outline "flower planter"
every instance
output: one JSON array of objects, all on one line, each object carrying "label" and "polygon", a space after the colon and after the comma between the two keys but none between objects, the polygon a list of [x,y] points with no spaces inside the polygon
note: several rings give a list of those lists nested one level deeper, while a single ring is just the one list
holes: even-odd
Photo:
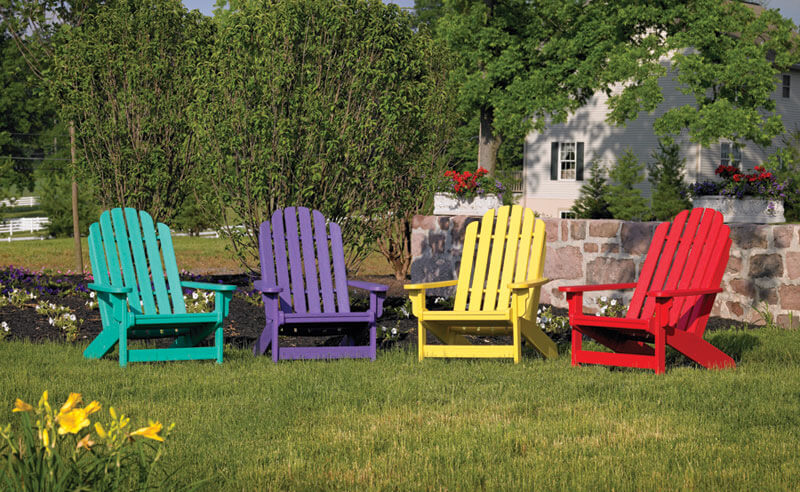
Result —
[{"label": "flower planter", "polygon": [[724,196],[701,196],[693,198],[693,206],[700,208],[711,208],[721,212],[725,223],[741,223],[772,224],[785,222],[784,213],[784,205],[782,200],[772,200],[756,198],[732,198]]},{"label": "flower planter", "polygon": [[457,215],[480,216],[484,215],[488,210],[498,208],[503,205],[500,199],[497,195],[492,195],[476,196],[469,200],[461,198],[455,197],[448,193],[436,193],[434,196],[434,215]]}]

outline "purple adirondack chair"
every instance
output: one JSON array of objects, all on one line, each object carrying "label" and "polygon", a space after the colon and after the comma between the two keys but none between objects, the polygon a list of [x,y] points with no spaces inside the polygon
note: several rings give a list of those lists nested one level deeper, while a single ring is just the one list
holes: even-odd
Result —
[{"label": "purple adirondack chair", "polygon": [[[267,324],[254,346],[254,355],[262,355],[271,346],[273,360],[286,359],[359,358],[376,358],[376,320],[381,314],[388,286],[368,282],[347,280],[340,227],[335,223],[328,223],[321,212],[301,207],[290,207],[274,212],[270,221],[264,221],[260,226],[259,245],[262,278],[253,284],[263,294]],[[279,334],[297,336],[322,336],[345,335],[339,346],[310,347],[280,347]],[[347,286],[369,291],[369,310],[362,312],[351,312]],[[355,346],[356,337],[368,329],[369,344]]]}]

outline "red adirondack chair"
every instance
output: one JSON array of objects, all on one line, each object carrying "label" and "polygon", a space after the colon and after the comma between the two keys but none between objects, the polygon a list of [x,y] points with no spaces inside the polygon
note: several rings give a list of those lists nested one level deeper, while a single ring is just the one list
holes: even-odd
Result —
[{"label": "red adirondack chair", "polygon": [[[706,368],[736,367],[733,359],[703,339],[703,335],[716,294],[722,291],[720,284],[728,261],[731,242],[729,226],[723,225],[722,214],[711,209],[695,209],[679,213],[672,222],[665,222],[657,226],[638,281],[634,283],[585,286],[563,286],[558,289],[566,293],[569,306],[569,318],[572,329],[572,365],[587,363],[653,369],[657,374],[665,372],[665,346],[668,345]],[[583,314],[583,293],[589,291],[636,289],[624,319]],[[582,350],[583,334],[613,350],[614,353]]]}]

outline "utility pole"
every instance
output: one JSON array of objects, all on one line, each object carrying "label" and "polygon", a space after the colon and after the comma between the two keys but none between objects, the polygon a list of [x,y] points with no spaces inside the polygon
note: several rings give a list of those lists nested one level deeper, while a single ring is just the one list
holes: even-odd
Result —
[{"label": "utility pole", "polygon": [[73,226],[74,246],[76,258],[76,268],[82,275],[84,271],[83,267],[82,252],[80,234],[78,208],[78,188],[76,178],[76,153],[75,130],[74,121],[70,120],[70,138],[72,173],[72,204]]}]

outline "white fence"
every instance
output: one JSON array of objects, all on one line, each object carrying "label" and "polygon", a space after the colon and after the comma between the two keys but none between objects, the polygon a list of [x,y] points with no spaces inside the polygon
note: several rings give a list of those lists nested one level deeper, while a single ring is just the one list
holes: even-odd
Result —
[{"label": "white fence", "polygon": [[0,200],[0,206],[13,207],[31,207],[39,204],[39,200],[38,197],[32,196],[28,196],[24,197],[21,197],[15,200],[9,199]]},{"label": "white fence", "polygon": [[0,223],[0,234],[8,234],[7,241],[12,241],[14,233],[28,232],[29,233],[45,230],[49,220],[47,217],[32,217],[28,218],[23,218],[13,219]]}]

